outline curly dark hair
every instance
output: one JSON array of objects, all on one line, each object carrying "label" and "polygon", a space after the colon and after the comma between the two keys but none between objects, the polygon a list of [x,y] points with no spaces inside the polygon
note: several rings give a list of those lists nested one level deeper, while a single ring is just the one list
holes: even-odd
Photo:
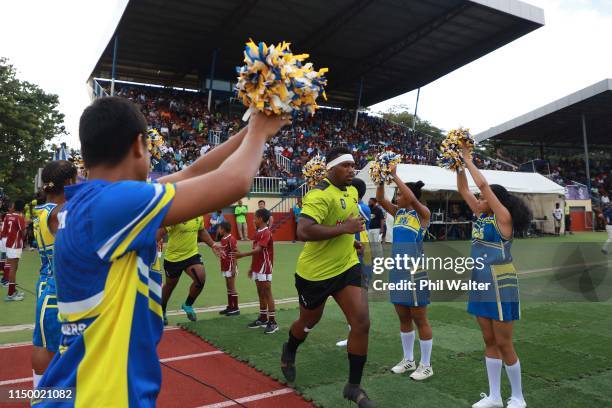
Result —
[{"label": "curly dark hair", "polygon": [[530,209],[522,199],[508,192],[506,188],[497,184],[493,184],[489,186],[503,206],[507,208],[511,215],[513,227],[514,231],[520,232],[524,231],[529,227],[532,217],[532,213]]}]

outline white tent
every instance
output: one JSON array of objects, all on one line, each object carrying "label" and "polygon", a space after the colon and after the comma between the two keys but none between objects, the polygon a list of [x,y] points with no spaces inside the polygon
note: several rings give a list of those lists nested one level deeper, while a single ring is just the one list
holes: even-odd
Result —
[{"label": "white tent", "polygon": [[[490,184],[499,184],[504,186],[508,191],[516,193],[533,194],[551,194],[564,195],[564,188],[538,173],[532,173],[514,172],[490,170],[482,170],[482,173]],[[426,183],[422,190],[429,191],[457,191],[456,182],[456,176],[454,172],[436,166],[432,166],[409,164],[399,164],[397,171],[399,176],[405,182],[415,182],[420,180]],[[363,179],[366,183],[368,189],[376,187],[369,178],[368,174],[370,163],[358,173],[357,177]],[[477,188],[468,171],[467,176],[469,186],[472,191],[477,192]]]},{"label": "white tent", "polygon": [[[527,202],[533,213],[533,218],[540,219],[546,217],[547,221],[543,223],[543,231],[548,232],[554,232],[554,225],[552,219],[552,211],[556,202],[560,202],[561,208],[565,208],[563,204],[565,189],[559,185],[538,173],[530,173],[487,170],[481,170],[489,183],[502,185],[510,192],[518,194]],[[457,193],[456,176],[454,172],[435,166],[408,164],[399,164],[397,171],[403,182],[415,182],[420,180],[424,182],[423,192],[442,192]],[[357,177],[362,179],[366,182],[367,190],[364,200],[366,201],[375,195],[376,186],[370,179],[368,174],[371,163],[358,172]],[[469,188],[474,192],[479,192],[468,171],[467,176]],[[392,197],[394,190],[394,185],[385,186],[385,193],[387,197]],[[388,231],[391,231],[391,220],[387,220]]]}]

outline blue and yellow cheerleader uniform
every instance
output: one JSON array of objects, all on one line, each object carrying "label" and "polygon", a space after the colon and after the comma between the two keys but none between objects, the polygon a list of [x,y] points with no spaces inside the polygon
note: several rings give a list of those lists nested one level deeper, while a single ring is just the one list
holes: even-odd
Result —
[{"label": "blue and yellow cheerleader uniform", "polygon": [[[422,227],[422,225],[416,210],[408,210],[401,208],[397,210],[394,220],[392,253],[394,260],[398,254],[403,257],[405,255],[414,259],[421,258],[425,261],[424,257],[423,242],[426,229]],[[403,290],[390,290],[391,303],[411,307],[416,307],[430,304],[430,291],[428,287],[422,289],[418,286],[420,281],[429,278],[425,269],[419,269],[413,274],[411,270],[394,268],[390,271],[389,278],[389,282],[396,284],[403,282],[412,282],[413,286],[412,290],[407,289]],[[408,265],[412,265],[409,261]]]},{"label": "blue and yellow cheerleader uniform", "polygon": [[[34,230],[42,265],[41,270],[40,286],[37,286],[38,292],[35,324],[33,336],[33,345],[44,348],[54,353],[58,352],[61,330],[58,315],[57,297],[55,281],[53,274],[53,259],[55,239],[48,226],[48,218],[57,204],[49,203],[42,206],[37,206],[38,216],[35,220]],[[43,268],[44,270],[44,281],[43,278]]]},{"label": "blue and yellow cheerleader uniform", "polygon": [[494,215],[489,215],[482,213],[474,224],[472,232],[472,242],[471,257],[476,261],[472,272],[471,281],[477,283],[483,283],[488,284],[488,290],[471,290],[469,294],[468,312],[476,316],[494,319],[500,321],[511,321],[520,319],[520,307],[518,281],[518,277],[512,262],[511,248],[512,240],[505,240],[501,235]]},{"label": "blue and yellow cheerleader uniform", "polygon": [[50,263],[47,251],[53,252],[53,236],[47,237],[51,242],[49,244],[47,249],[44,248],[43,237],[40,236],[40,229],[39,225],[41,213],[46,211],[47,208],[51,208],[50,212],[56,205],[50,203],[48,204],[40,205],[35,207],[35,211],[36,215],[33,219],[33,227],[34,239],[36,243],[37,250],[41,260],[41,265],[39,273],[39,278],[36,284],[36,300],[40,297],[46,285]]}]

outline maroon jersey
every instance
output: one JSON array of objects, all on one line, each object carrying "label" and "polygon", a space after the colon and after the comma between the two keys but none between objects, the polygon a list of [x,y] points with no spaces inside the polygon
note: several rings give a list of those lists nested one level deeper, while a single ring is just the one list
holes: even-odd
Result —
[{"label": "maroon jersey", "polygon": [[251,271],[255,273],[264,274],[271,274],[273,265],[273,241],[272,234],[267,226],[256,232],[253,243],[253,249],[258,245],[262,248],[262,251],[252,256]]},{"label": "maroon jersey", "polygon": [[6,239],[6,248],[15,249],[19,249],[23,248],[23,235],[22,231],[26,229],[24,217],[22,215],[15,213],[10,213],[4,217],[1,236]]},{"label": "maroon jersey", "polygon": [[227,236],[222,237],[220,242],[222,246],[225,256],[220,259],[221,267],[221,272],[235,272],[237,266],[235,254],[237,251],[237,242],[235,238],[230,234],[226,235]]}]

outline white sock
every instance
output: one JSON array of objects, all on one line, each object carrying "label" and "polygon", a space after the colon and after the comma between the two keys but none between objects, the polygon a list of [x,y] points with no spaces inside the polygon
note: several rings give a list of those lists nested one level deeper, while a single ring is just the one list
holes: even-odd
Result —
[{"label": "white sock", "polygon": [[422,364],[426,366],[430,366],[430,360],[432,348],[432,339],[428,340],[420,340],[420,345],[421,355],[420,364]]},{"label": "white sock", "polygon": [[407,361],[414,361],[413,351],[415,338],[415,330],[408,332],[400,332],[404,357]]},{"label": "white sock", "polygon": [[34,372],[34,369],[33,371],[33,389],[35,389],[37,388],[41,378],[42,378],[42,375],[39,375]]},{"label": "white sock", "polygon": [[502,364],[502,360],[493,358],[485,357],[487,373],[488,377],[489,385],[489,397],[494,400],[501,400],[501,380]]},{"label": "white sock", "polygon": [[510,382],[511,388],[511,394],[513,398],[520,400],[524,400],[522,391],[521,376],[521,372],[520,361],[517,360],[516,364],[509,366],[505,365],[506,372],[508,376]]}]

